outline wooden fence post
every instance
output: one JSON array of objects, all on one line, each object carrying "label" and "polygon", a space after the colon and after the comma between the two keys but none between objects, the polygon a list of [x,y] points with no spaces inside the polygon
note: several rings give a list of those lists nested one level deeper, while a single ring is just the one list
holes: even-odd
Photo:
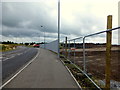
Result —
[{"label": "wooden fence post", "polygon": [[[110,90],[110,81],[111,77],[110,79],[111,75],[111,49],[112,35],[112,31],[108,31],[107,33],[106,40],[107,41],[106,44],[106,66],[105,70],[106,68],[105,73],[105,77],[106,83],[105,88],[108,90]],[[112,29],[112,15],[109,15],[107,18],[107,29]]]},{"label": "wooden fence post", "polygon": [[67,53],[67,36],[65,39],[65,55],[66,59],[68,54]]}]

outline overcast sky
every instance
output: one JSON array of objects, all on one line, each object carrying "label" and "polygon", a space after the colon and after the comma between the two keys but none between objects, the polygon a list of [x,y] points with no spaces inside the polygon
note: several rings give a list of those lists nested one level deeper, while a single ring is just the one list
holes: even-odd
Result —
[{"label": "overcast sky", "polygon": [[[49,42],[57,39],[57,19],[58,11],[57,0],[23,0],[25,1],[17,0],[2,0],[2,4],[1,2],[0,7],[1,8],[0,13],[2,16],[0,26],[2,28],[2,32],[0,36],[2,36],[2,40],[5,41],[9,40],[19,42],[41,42],[45,39],[43,37],[45,31],[46,41]],[[68,39],[71,39],[83,36],[97,32],[102,30],[106,30],[107,19],[107,15],[113,15],[113,27],[117,27],[118,25],[118,1],[120,0],[61,0],[61,26],[60,33],[61,41],[63,41],[67,35]],[[94,37],[94,39],[88,38],[89,42],[105,42],[105,35],[99,35],[98,37]],[[117,31],[113,33],[113,43],[117,43],[118,41],[118,35]]]}]

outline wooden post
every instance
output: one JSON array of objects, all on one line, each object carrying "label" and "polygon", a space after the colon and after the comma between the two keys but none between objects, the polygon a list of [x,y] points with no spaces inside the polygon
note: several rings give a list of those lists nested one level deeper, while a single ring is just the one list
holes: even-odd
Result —
[{"label": "wooden post", "polygon": [[66,59],[68,54],[67,53],[67,36],[65,39],[65,55]]},{"label": "wooden post", "polygon": [[[106,86],[105,86],[107,90],[110,90],[110,81],[111,77],[110,79],[111,75],[111,49],[112,35],[112,31],[108,31],[110,32],[107,32],[106,41],[107,39],[106,48],[106,65],[105,76],[106,82]],[[107,29],[112,29],[112,15],[109,15],[107,18]]]}]

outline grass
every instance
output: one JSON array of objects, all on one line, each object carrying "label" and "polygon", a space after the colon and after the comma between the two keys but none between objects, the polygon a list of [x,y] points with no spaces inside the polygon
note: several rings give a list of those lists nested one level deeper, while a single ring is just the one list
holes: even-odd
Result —
[{"label": "grass", "polygon": [[16,49],[17,46],[20,46],[20,44],[0,44],[0,52],[3,52],[12,50]]},{"label": "grass", "polygon": [[[67,66],[70,70],[80,85],[83,89],[88,90],[97,90],[97,89],[91,81],[79,70],[77,70],[79,69],[75,67],[74,64],[71,64],[70,61],[64,58],[60,58],[64,61],[66,67]],[[61,56],[63,57],[62,54]]]}]

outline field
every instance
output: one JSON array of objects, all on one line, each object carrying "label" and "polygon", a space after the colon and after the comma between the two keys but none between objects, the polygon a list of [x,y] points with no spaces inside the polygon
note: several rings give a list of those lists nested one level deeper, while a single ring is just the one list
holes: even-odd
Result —
[{"label": "field", "polygon": [[[106,56],[105,47],[102,47],[98,48],[92,48],[86,49],[86,66],[87,72],[91,74],[95,79],[100,80],[105,80],[105,64]],[[119,67],[120,69],[120,64],[119,57],[120,59],[119,53],[120,55],[120,51],[119,47],[112,47],[111,54],[111,80],[119,81],[120,83],[120,76],[119,78],[120,73],[119,70],[120,72]],[[83,49],[77,49],[76,48],[75,53],[74,55],[74,51],[71,51],[69,54],[69,59],[73,62],[75,63],[83,69]],[[64,54],[63,50],[61,50],[62,52],[60,53]],[[75,58],[74,56],[75,54]]]},{"label": "field", "polygon": [[17,48],[16,47],[19,45],[13,44],[0,44],[0,52],[12,50]]}]

